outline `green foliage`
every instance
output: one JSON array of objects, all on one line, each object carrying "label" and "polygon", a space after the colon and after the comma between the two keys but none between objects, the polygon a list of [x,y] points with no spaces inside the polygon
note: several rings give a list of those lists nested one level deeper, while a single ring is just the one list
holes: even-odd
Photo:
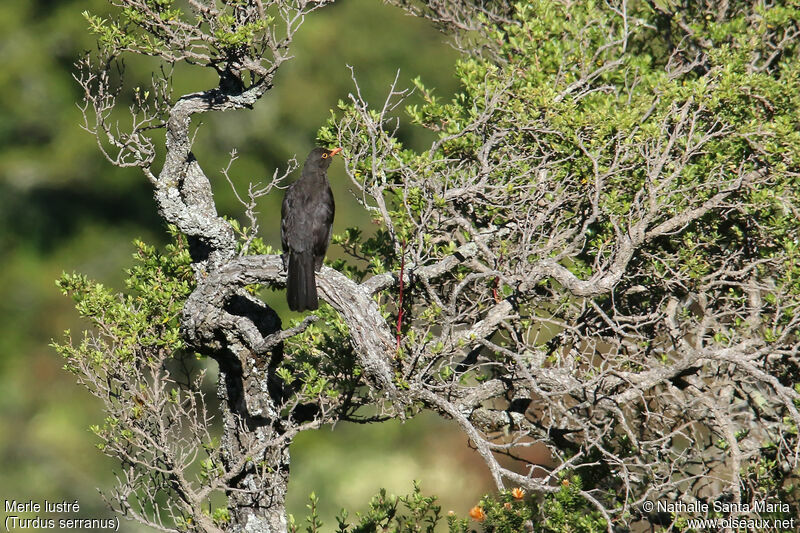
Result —
[{"label": "green foliage", "polygon": [[213,514],[212,512],[211,517],[216,525],[223,527],[230,522],[230,511],[225,507],[219,507],[214,509]]},{"label": "green foliage", "polygon": [[[598,533],[606,530],[606,523],[599,511],[593,508],[581,494],[581,479],[576,475],[563,475],[558,490],[536,497],[528,496],[520,489],[507,490],[495,495],[486,495],[469,513],[473,521],[480,522],[484,533],[517,533],[525,531],[533,531],[547,533]],[[467,523],[463,522],[454,528],[451,520],[450,533],[468,533]]]},{"label": "green foliage", "polygon": [[[175,0],[147,0],[140,3],[131,3],[122,8],[116,18],[106,18],[84,11],[83,16],[88,23],[90,32],[95,35],[103,52],[112,58],[126,51],[167,58],[186,58],[193,62],[203,60],[209,64],[214,62],[213,54],[224,55],[226,51],[245,48],[253,51],[265,40],[274,18],[267,16],[251,22],[237,21],[236,12],[239,2],[226,2],[223,8],[219,10],[206,10],[202,16],[192,14],[181,8]],[[182,55],[182,49],[192,42],[197,49],[210,48],[215,49]],[[195,32],[186,31],[190,24],[194,26]]]},{"label": "green foliage", "polygon": [[[487,53],[465,54],[454,69],[460,86],[454,98],[441,97],[420,78],[414,80],[417,100],[406,107],[407,118],[437,136],[429,150],[409,149],[392,131],[393,121],[361,103],[342,103],[318,137],[344,145],[354,156],[351,176],[386,209],[378,240],[369,241],[352,229],[336,240],[353,257],[367,262],[357,276],[399,270],[404,246],[417,264],[431,265],[453,254],[454,247],[487,232],[481,268],[498,270],[514,281],[507,285],[464,281],[482,276],[481,269],[456,268],[436,280],[438,286],[425,292],[407,288],[411,319],[404,323],[402,355],[410,352],[433,362],[440,349],[432,340],[448,319],[468,323],[502,296],[514,295],[515,312],[527,318],[547,317],[565,336],[539,348],[549,354],[548,365],[558,366],[566,348],[611,339],[593,355],[602,363],[566,368],[593,380],[607,363],[624,371],[643,372],[652,363],[669,365],[677,355],[672,331],[664,331],[665,302],[701,294],[706,308],[700,314],[687,307],[678,312],[684,332],[706,320],[698,330],[709,350],[754,342],[781,343],[779,358],[795,359],[800,293],[797,207],[800,203],[800,75],[800,40],[784,38],[800,28],[800,5],[794,0],[775,1],[768,8],[738,1],[712,13],[713,2],[625,2],[625,17],[606,2],[518,2],[510,21],[487,33]],[[550,531],[591,531],[604,528],[592,513],[578,514],[580,482],[569,479],[568,485],[542,503],[543,527]],[[600,279],[636,238],[640,238],[609,294],[584,299],[541,272],[554,260],[581,280]],[[613,503],[620,479],[608,463],[584,449],[589,464],[597,460],[604,465],[582,481]],[[485,527],[518,529],[491,500],[484,502]],[[788,387],[798,382],[796,362],[784,362],[766,367]],[[622,458],[642,452],[629,442],[614,435],[601,444]],[[399,293],[397,286],[384,293],[383,312],[390,322],[398,315]],[[751,321],[753,292],[744,288],[756,286],[767,303]],[[754,471],[785,484],[784,475],[756,463]],[[778,430],[792,436],[798,430],[789,416]],[[449,306],[445,320],[431,300],[438,296]],[[718,440],[721,458],[731,454],[731,442]],[[461,308],[453,286],[470,294]],[[634,339],[642,350],[619,347]],[[503,335],[495,334],[490,341],[504,347]],[[446,381],[453,375],[440,369],[437,378]],[[593,306],[601,317],[590,325]],[[765,410],[756,415],[779,421]],[[532,277],[540,286],[523,287]],[[611,326],[615,316],[629,317]],[[500,377],[509,365],[498,364]],[[517,348],[534,344],[517,340]]]},{"label": "green foliage", "polygon": [[233,48],[239,46],[252,46],[259,34],[264,32],[274,20],[270,17],[256,22],[236,26],[233,15],[227,15],[221,19],[223,27],[216,30],[214,36],[223,48]]},{"label": "green foliage", "polygon": [[155,248],[140,241],[134,243],[137,249],[134,258],[138,263],[128,271],[125,283],[128,293],[119,295],[100,283],[90,281],[85,275],[64,273],[56,283],[63,294],[72,296],[80,316],[89,321],[103,337],[85,335],[80,345],[53,343],[54,348],[67,359],[66,368],[75,373],[82,362],[100,370],[114,365],[138,366],[163,350],[173,354],[185,348],[179,332],[179,317],[184,301],[194,287],[190,256],[184,240],[172,229],[176,243],[167,246],[164,254],[157,252]]},{"label": "green foliage", "polygon": [[[682,191],[697,188],[706,199],[720,190],[736,173],[756,169],[758,160],[774,169],[778,187],[746,191],[748,205],[757,206],[772,235],[770,246],[760,248],[765,256],[771,247],[783,245],[775,238],[787,230],[790,214],[781,207],[780,198],[796,189],[796,180],[785,170],[800,163],[800,138],[793,129],[800,90],[795,61],[781,61],[774,70],[754,71],[746,63],[760,50],[764,31],[797,23],[797,8],[789,5],[762,13],[763,25],[745,25],[744,13],[722,24],[725,31],[718,31],[718,24],[704,22],[697,30],[716,42],[707,67],[713,74],[702,76],[691,70],[677,77],[664,69],[669,54],[660,36],[646,24],[632,34],[624,54],[608,43],[613,36],[605,32],[622,32],[614,13],[601,3],[566,4],[544,0],[518,4],[513,23],[497,29],[492,38],[502,44],[499,52],[507,61],[499,64],[481,57],[464,57],[455,68],[462,90],[449,102],[437,97],[418,79],[414,82],[424,103],[406,108],[412,121],[437,133],[442,141],[436,152],[415,154],[404,149],[395,138],[382,138],[375,151],[388,150],[396,159],[386,161],[386,166],[411,165],[420,175],[434,176],[445,168],[447,158],[477,160],[486,140],[475,132],[462,130],[486,112],[493,128],[509,132],[492,153],[492,162],[514,155],[517,164],[501,166],[503,173],[490,176],[490,182],[507,186],[507,206],[476,204],[474,217],[500,224],[506,222],[510,206],[520,204],[535,183],[524,158],[542,157],[538,147],[544,145],[555,151],[547,156],[564,162],[554,168],[560,188],[553,191],[555,197],[574,194],[583,198],[596,180],[595,172],[610,168],[623,147],[657,146],[665,133],[662,126],[680,105],[698,116],[692,136],[679,138],[673,156],[704,135],[712,136],[707,148],[693,155],[662,201],[677,210],[689,202]],[[629,171],[613,174],[603,188],[602,218],[594,225],[584,261],[588,264],[607,252],[615,219],[637,215],[631,204],[645,181],[646,153],[630,153]],[[745,236],[729,221],[716,219],[702,222],[692,242],[682,243],[686,252],[680,266],[697,278],[716,266],[711,260],[720,237],[711,225],[724,225],[722,238],[734,245]],[[388,194],[395,208],[390,214],[401,235],[414,215],[424,211],[426,202],[436,203],[441,200],[414,187]],[[336,126],[357,118],[353,107],[340,102],[341,117],[334,117],[319,135],[331,139]],[[355,173],[355,177],[400,185],[401,173],[373,176],[365,159]],[[647,21],[656,14],[642,1],[629,6],[631,19]],[[572,86],[593,70],[597,72],[591,84],[598,88],[586,96]],[[637,85],[627,90],[610,90],[625,85],[631,71],[638,75]],[[576,215],[586,209],[585,201],[577,201],[571,208]],[[361,256],[389,250],[367,246]],[[501,99],[504,105],[492,108],[488,94]],[[573,263],[582,277],[591,275],[591,270]],[[355,146],[366,141],[363,131],[360,138],[349,139]],[[542,126],[535,138],[525,132]],[[763,139],[763,143],[755,147],[753,138]],[[689,262],[686,256],[702,252]]]},{"label": "green foliage", "polygon": [[[602,515],[581,496],[581,479],[575,475],[564,475],[559,489],[540,497],[527,496],[521,489],[508,490],[492,495],[485,495],[477,505],[470,510],[469,517],[462,518],[451,512],[443,517],[436,497],[423,496],[419,482],[415,482],[412,493],[401,497],[390,495],[383,489],[372,499],[366,512],[356,514],[357,522],[352,524],[348,522],[349,513],[343,508],[337,518],[337,533],[433,533],[439,524],[446,523],[449,533],[475,533],[475,523],[483,533],[521,533],[525,531],[534,531],[546,533],[599,533],[607,529]],[[323,526],[316,513],[318,498],[312,493],[308,507],[310,513],[306,520],[309,525],[305,530],[309,533],[317,533]],[[294,517],[290,517],[290,532],[300,531]]]},{"label": "green foliage", "polygon": [[[286,342],[286,356],[276,371],[278,376],[293,390],[295,400],[301,403],[310,402],[324,404],[329,400],[334,400],[342,395],[351,397],[361,384],[361,368],[357,365],[346,324],[335,310],[327,304],[322,304],[316,314],[320,319],[311,325],[301,334],[293,337]],[[295,318],[290,326],[296,326],[301,320]],[[358,402],[353,406],[347,406],[353,408],[358,407]]]},{"label": "green foliage", "polygon": [[580,493],[582,486],[581,478],[576,475],[563,475],[561,479],[561,486],[558,491],[546,496],[541,507],[541,513],[544,517],[540,524],[541,530],[548,533],[592,533],[605,531],[607,527],[604,519],[599,511],[591,506],[588,502]]},{"label": "green foliage", "polygon": [[[415,481],[413,492],[405,496],[387,495],[385,489],[381,489],[380,493],[371,499],[367,511],[362,514],[357,512],[357,523],[349,524],[348,520],[349,514],[346,510],[342,509],[337,519],[337,533],[433,533],[436,525],[440,520],[441,507],[436,504],[436,498],[423,496],[419,484]],[[322,525],[316,513],[318,499],[312,492],[308,508],[310,513],[306,520],[310,525],[305,529],[309,533],[316,533],[321,531]],[[290,523],[289,532],[294,533],[300,531],[297,526],[294,517],[290,515]]]},{"label": "green foliage", "polygon": [[[762,456],[747,463],[742,470],[742,476],[746,481],[743,492],[743,501],[763,502],[773,504],[784,504],[775,505],[759,514],[763,519],[785,520],[797,517],[800,510],[800,504],[797,497],[799,487],[797,478],[792,475],[792,468],[785,457],[781,456],[779,448],[774,443],[768,442],[762,448]],[[790,506],[788,511],[782,506],[786,504]]]},{"label": "green foliage", "polygon": [[[56,282],[63,293],[72,297],[79,314],[93,326],[76,342],[67,330],[65,342],[51,344],[66,360],[65,368],[91,393],[103,402],[106,415],[102,423],[89,428],[98,439],[97,449],[127,466],[126,474],[132,481],[117,509],[140,504],[147,497],[186,502],[186,498],[175,479],[192,471],[192,483],[208,488],[202,509],[183,508],[172,513],[174,524],[181,530],[195,530],[201,513],[218,525],[228,523],[230,516],[226,508],[212,508],[213,491],[224,471],[219,445],[210,432],[211,420],[206,408],[202,387],[204,372],[196,354],[189,350],[180,333],[180,316],[185,301],[195,286],[191,260],[185,238],[170,227],[174,241],[160,252],[153,246],[136,240],[135,265],[126,272],[125,291],[118,293],[79,274],[65,274]],[[148,465],[168,465],[163,471]]]},{"label": "green foliage", "polygon": [[[555,236],[585,232],[585,245],[577,254],[558,247],[558,238],[544,248],[580,279],[589,279],[619,250],[619,227],[647,222],[651,228],[679,213],[701,208],[702,203],[734,186],[739,190],[728,198],[738,209],[712,212],[643,247],[641,259],[623,281],[620,290],[639,284],[658,290],[637,300],[637,313],[649,313],[662,295],[672,290],[669,271],[688,280],[682,291],[697,291],[708,275],[724,269],[744,269],[747,262],[785,255],[791,258],[775,281],[779,291],[800,296],[796,242],[797,216],[789,206],[800,202],[800,136],[797,132],[800,84],[797,42],[788,43],[783,54],[768,54],[764,46],[797,27],[800,12],[795,2],[781,2],[767,10],[737,5],[729,19],[714,21],[700,10],[677,8],[671,23],[677,36],[685,22],[695,33],[691,38],[710,42],[703,68],[676,70],[669,63],[672,51],[657,28],[659,13],[645,2],[629,4],[627,16],[638,23],[626,40],[617,14],[600,2],[565,3],[541,0],[517,3],[512,23],[496,28],[491,36],[502,59],[467,55],[455,65],[461,89],[450,101],[435,95],[419,78],[413,82],[423,103],[407,106],[409,119],[437,134],[439,141],[432,150],[414,153],[389,134],[370,140],[367,130],[351,127],[365,120],[354,105],[339,102],[338,112],[320,132],[320,139],[340,138],[353,152],[386,153],[377,174],[369,157],[358,160],[352,174],[366,187],[381,186],[399,243],[416,231],[422,239],[414,245],[432,261],[452,254],[452,228],[444,227],[433,213],[447,210],[438,191],[466,187],[479,180],[499,192],[492,198],[452,199],[449,209],[469,219],[476,227],[512,225],[521,215],[519,205],[559,205],[549,233]],[[336,239],[351,256],[367,260],[368,268],[354,272],[359,276],[400,269],[395,247],[380,231],[368,241],[352,230]],[[762,333],[770,343],[783,334],[783,327],[799,309],[796,301],[786,302],[782,317]],[[749,323],[737,319],[716,335],[721,345],[748,333]],[[740,290],[728,288],[713,297],[718,302],[744,310],[747,296]],[[657,183],[656,212],[649,212],[640,195]],[[547,161],[547,191],[541,191],[541,174],[531,170],[539,161]],[[511,269],[517,261],[537,262],[544,256],[512,257],[503,258]],[[487,139],[495,132],[502,132],[502,140],[487,150]],[[525,246],[514,234],[505,242],[508,249]],[[482,156],[489,175],[480,174]],[[760,173],[769,173],[769,180],[752,178]]]},{"label": "green foliage", "polygon": [[88,23],[90,32],[97,36],[98,42],[104,47],[110,49],[127,47],[131,45],[135,42],[133,37],[125,32],[119,24],[91,14],[85,10],[82,14]]}]

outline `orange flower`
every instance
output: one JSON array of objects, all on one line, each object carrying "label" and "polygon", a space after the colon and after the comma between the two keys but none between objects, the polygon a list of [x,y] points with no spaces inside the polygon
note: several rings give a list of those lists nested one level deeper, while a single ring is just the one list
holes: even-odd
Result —
[{"label": "orange flower", "polygon": [[562,486],[565,487],[569,487],[570,485],[570,481],[568,479],[564,479],[563,481],[562,479]]},{"label": "orange flower", "polygon": [[511,493],[514,498],[518,500],[519,500],[523,499],[525,495],[525,491],[521,488],[517,487],[517,488],[512,489]]},{"label": "orange flower", "polygon": [[512,504],[508,502],[504,503],[504,508],[507,510],[511,510],[512,508]]},{"label": "orange flower", "polygon": [[479,506],[474,506],[469,512],[470,517],[477,521],[481,522],[486,519],[486,515],[483,509]]}]

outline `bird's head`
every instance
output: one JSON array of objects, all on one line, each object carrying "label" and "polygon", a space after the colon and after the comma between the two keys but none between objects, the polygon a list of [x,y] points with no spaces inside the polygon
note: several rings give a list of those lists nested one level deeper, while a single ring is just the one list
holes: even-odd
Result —
[{"label": "bird's head", "polygon": [[342,148],[326,149],[328,148],[317,147],[312,150],[305,163],[304,170],[319,170],[326,171],[330,165],[332,158],[337,154],[342,151]]}]

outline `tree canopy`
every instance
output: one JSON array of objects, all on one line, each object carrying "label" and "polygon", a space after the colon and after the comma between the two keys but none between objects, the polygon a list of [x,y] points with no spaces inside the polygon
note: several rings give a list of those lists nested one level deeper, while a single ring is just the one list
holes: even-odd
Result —
[{"label": "tree canopy", "polygon": [[[300,25],[325,3],[310,2],[114,0],[119,9],[111,19],[86,14],[101,51],[80,62],[86,124],[112,164],[140,168],[153,189],[160,217],[174,228],[177,243],[164,254],[140,245],[141,265],[131,271],[128,293],[118,296],[76,274],[59,282],[97,327],[82,340],[59,346],[79,380],[105,402],[109,417],[95,429],[104,450],[124,465],[113,506],[145,523],[167,530],[287,531],[283,501],[290,473],[289,444],[299,432],[342,421],[376,423],[431,411],[456,422],[485,462],[499,491],[469,513],[487,530],[514,531],[535,526],[555,531],[626,530],[638,522],[686,529],[686,514],[653,512],[645,502],[786,503],[754,515],[788,520],[797,510],[799,316],[798,43],[800,5],[789,0],[775,3],[654,1],[396,2],[449,32],[462,54],[454,69],[461,87],[453,99],[442,99],[419,78],[412,91],[395,84],[378,106],[363,97],[355,71],[353,90],[318,131],[319,144],[340,147],[356,198],[376,227],[353,227],[333,239],[349,256],[329,262],[316,277],[325,306],[285,329],[280,316],[258,295],[286,284],[279,256],[258,237],[257,199],[282,187],[292,163],[241,198],[246,225],[219,216],[202,154],[193,152],[193,120],[197,115],[251,108],[271,89]],[[214,358],[220,369],[221,436],[214,435],[194,356]],[[126,88],[115,70],[128,55],[154,56],[161,63],[150,88]],[[215,86],[177,96],[172,92],[182,64],[215,72]],[[435,134],[429,147],[406,146],[397,131],[403,120]],[[438,511],[416,491],[405,502],[418,522],[438,522]],[[406,530],[382,499],[371,509],[399,531]],[[521,458],[529,448],[545,445],[553,460],[530,463]],[[125,109],[127,130],[115,122],[121,93],[132,95]],[[702,518],[737,518],[741,512],[710,509]],[[468,531],[468,521],[451,517],[450,531]],[[221,494],[226,504],[207,511]]]}]

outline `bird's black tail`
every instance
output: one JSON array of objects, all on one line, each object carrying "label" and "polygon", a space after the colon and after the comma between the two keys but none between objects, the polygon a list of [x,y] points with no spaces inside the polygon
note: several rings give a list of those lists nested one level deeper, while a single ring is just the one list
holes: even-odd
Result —
[{"label": "bird's black tail", "polygon": [[301,312],[307,310],[316,310],[318,307],[318,298],[316,286],[315,273],[313,255],[310,251],[302,253],[289,253],[289,258],[287,272],[287,299],[290,310]]}]

